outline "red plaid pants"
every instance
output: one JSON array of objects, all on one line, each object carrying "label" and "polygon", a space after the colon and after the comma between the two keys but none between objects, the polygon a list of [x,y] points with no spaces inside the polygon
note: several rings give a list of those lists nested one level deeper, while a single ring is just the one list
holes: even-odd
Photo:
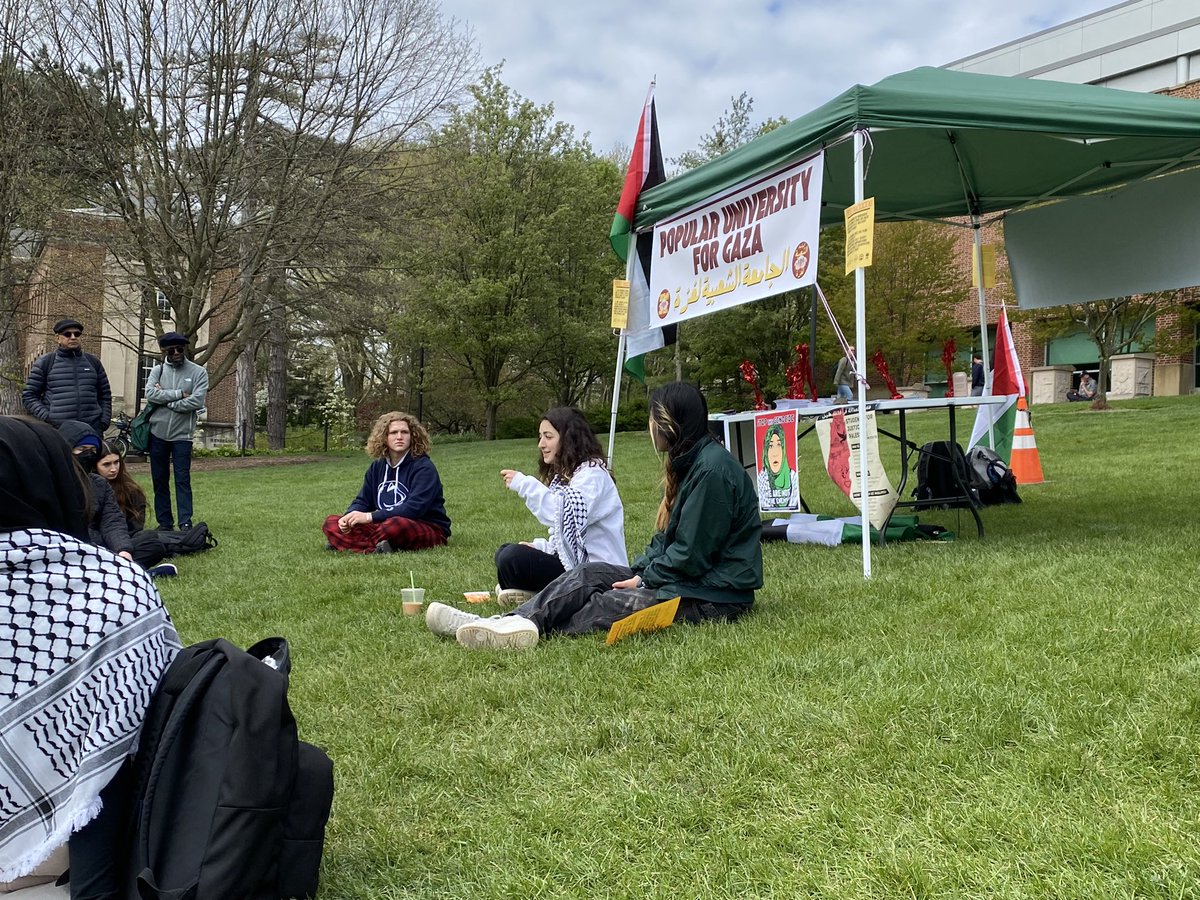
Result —
[{"label": "red plaid pants", "polygon": [[342,533],[338,526],[340,515],[328,516],[323,525],[323,531],[330,545],[337,550],[372,554],[380,541],[387,540],[394,550],[420,550],[447,544],[447,538],[444,532],[438,527],[422,521],[401,517],[396,517],[353,527],[346,533]]}]

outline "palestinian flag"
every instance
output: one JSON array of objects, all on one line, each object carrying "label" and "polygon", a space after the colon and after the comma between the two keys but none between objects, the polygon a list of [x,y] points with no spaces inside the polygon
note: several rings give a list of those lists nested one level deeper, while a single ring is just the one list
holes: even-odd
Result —
[{"label": "palestinian flag", "polygon": [[635,251],[631,256],[629,252],[638,197],[642,191],[665,181],[665,169],[659,139],[652,81],[639,123],[623,188],[610,233],[610,243],[619,257],[626,262],[626,277],[630,284],[629,322],[625,332],[627,339],[625,371],[644,384],[644,354],[675,342],[675,325],[666,329],[653,327],[649,319],[649,276],[652,252],[653,233],[640,234],[635,243]]},{"label": "palestinian flag", "polygon": [[637,200],[642,190],[662,183],[665,179],[665,169],[659,140],[654,100],[654,82],[650,86],[639,123],[623,188],[610,232],[610,242],[616,254],[624,261],[628,261],[629,236],[633,229]]},{"label": "palestinian flag", "polygon": [[994,368],[991,384],[985,390],[983,396],[1005,397],[1005,404],[980,406],[968,447],[983,446],[991,448],[1007,465],[1010,461],[1017,411],[1017,399],[1025,396],[1024,382],[1019,360],[1017,356],[1006,314],[1006,308],[1002,307],[996,328],[996,345],[993,352]]}]

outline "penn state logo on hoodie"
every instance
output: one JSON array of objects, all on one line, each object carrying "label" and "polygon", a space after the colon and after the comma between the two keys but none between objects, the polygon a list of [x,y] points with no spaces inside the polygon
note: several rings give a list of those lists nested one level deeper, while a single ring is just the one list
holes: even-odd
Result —
[{"label": "penn state logo on hoodie", "polygon": [[398,463],[394,470],[389,464],[388,471],[393,476],[389,479],[387,475],[377,488],[376,508],[381,510],[390,511],[402,505],[406,500],[409,492],[405,484],[399,481],[398,475],[400,464]]}]

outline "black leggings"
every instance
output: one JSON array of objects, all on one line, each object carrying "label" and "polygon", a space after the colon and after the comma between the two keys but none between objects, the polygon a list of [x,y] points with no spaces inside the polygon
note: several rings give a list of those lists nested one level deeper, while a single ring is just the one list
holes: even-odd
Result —
[{"label": "black leggings", "polygon": [[565,571],[558,557],[526,545],[509,543],[502,545],[495,554],[498,582],[501,588],[512,588],[536,593],[547,586]]},{"label": "black leggings", "polygon": [[103,805],[99,814],[84,827],[70,835],[68,843],[71,900],[119,900],[123,895],[120,882],[123,873],[120,868],[128,853],[130,796],[134,786],[131,761],[127,760],[105,788],[100,791],[100,798]]}]

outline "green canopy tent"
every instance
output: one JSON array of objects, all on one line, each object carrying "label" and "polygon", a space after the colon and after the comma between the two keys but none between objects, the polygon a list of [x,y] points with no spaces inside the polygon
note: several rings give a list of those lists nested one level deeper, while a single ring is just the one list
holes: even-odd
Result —
[{"label": "green canopy tent", "polygon": [[[872,86],[856,86],[817,109],[721,157],[640,194],[634,226],[640,232],[739,183],[824,151],[821,224],[842,224],[843,210],[866,197],[874,197],[876,221],[969,219],[979,246],[981,225],[1025,207],[1093,193],[1200,166],[1200,102],[1091,86],[921,68],[889,77]],[[856,346],[865,347],[865,270],[856,270]],[[867,511],[863,505],[863,576],[870,576]],[[979,290],[981,336],[987,353],[983,290]],[[859,415],[866,414],[865,388],[859,384]],[[859,462],[866,471],[865,445]]]}]

